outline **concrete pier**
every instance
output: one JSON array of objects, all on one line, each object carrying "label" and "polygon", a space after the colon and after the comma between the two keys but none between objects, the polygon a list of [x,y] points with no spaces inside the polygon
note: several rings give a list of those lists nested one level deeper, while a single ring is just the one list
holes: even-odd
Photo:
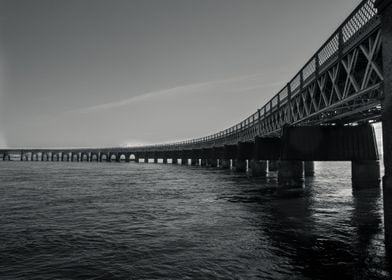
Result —
[{"label": "concrete pier", "polygon": [[247,170],[247,165],[246,161],[247,159],[251,159],[253,157],[252,152],[253,154],[253,148],[254,144],[252,143],[243,142],[239,142],[237,146],[236,153],[235,166],[235,170],[238,172],[246,172]]},{"label": "concrete pier", "polygon": [[268,163],[268,170],[269,172],[273,172],[278,171],[279,163],[279,161],[277,160],[269,160]]},{"label": "concrete pier", "polygon": [[221,162],[221,166],[219,166],[223,169],[230,169],[230,159],[222,159]]},{"label": "concrete pier", "polygon": [[315,174],[314,163],[313,161],[305,161],[304,164],[304,173],[305,177],[314,177]]},{"label": "concrete pier", "polygon": [[267,161],[254,160],[250,160],[252,161],[249,161],[249,167],[251,170],[251,172],[252,176],[257,177],[263,177],[267,175]]},{"label": "concrete pier", "polygon": [[181,161],[181,165],[188,165],[188,159],[186,158],[182,158]]},{"label": "concrete pier", "polygon": [[380,186],[380,165],[379,161],[374,160],[370,160],[366,161],[362,160],[363,161],[352,161],[352,186],[354,189],[377,188]]},{"label": "concrete pier", "polygon": [[278,176],[279,185],[282,187],[289,188],[301,188],[303,187],[304,179],[304,165],[303,161],[280,161],[279,165]]},{"label": "concrete pier", "polygon": [[207,166],[207,160],[205,159],[201,159],[200,162],[200,166],[205,167]]},{"label": "concrete pier", "polygon": [[198,159],[194,158],[192,158],[191,161],[191,166],[197,166],[198,162]]},{"label": "concrete pier", "polygon": [[236,159],[235,162],[235,171],[238,172],[246,172],[247,170],[247,165],[246,160],[238,159]]},{"label": "concrete pier", "polygon": [[375,6],[376,6],[381,17],[382,54],[384,81],[384,99],[382,105],[383,110],[382,113],[383,140],[385,175],[383,179],[384,217],[385,233],[385,240],[387,248],[391,254],[392,250],[392,4],[392,0],[377,0]]},{"label": "concrete pier", "polygon": [[207,166],[215,168],[218,167],[217,159],[208,159],[207,162]]},{"label": "concrete pier", "polygon": [[162,162],[163,164],[167,164],[168,163],[168,159],[165,157],[164,157]]},{"label": "concrete pier", "polygon": [[178,163],[178,159],[176,158],[172,158],[172,163],[173,165],[177,165]]}]

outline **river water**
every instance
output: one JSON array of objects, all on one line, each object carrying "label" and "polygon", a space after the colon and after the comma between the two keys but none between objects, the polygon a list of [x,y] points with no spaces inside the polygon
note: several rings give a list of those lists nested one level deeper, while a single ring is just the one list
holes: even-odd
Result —
[{"label": "river water", "polygon": [[304,195],[294,198],[283,198],[275,195],[276,173],[270,173],[266,179],[257,179],[227,171],[197,167],[156,164],[36,162],[0,162],[0,279],[390,279],[391,271],[384,250],[382,199],[380,189],[375,189],[352,192],[350,179],[350,163],[316,163],[316,178],[307,179]]}]

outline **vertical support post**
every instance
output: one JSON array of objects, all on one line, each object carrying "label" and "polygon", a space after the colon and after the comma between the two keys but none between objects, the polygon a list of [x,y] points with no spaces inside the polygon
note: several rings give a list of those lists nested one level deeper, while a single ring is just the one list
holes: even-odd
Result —
[{"label": "vertical support post", "polygon": [[287,101],[288,107],[288,124],[292,123],[293,120],[292,115],[292,108],[291,91],[291,87],[289,82],[287,85],[288,103]]},{"label": "vertical support post", "polygon": [[230,169],[230,159],[223,159],[222,158],[220,167],[223,169]]},{"label": "vertical support post", "polygon": [[279,185],[285,188],[302,188],[303,186],[304,178],[304,174],[303,161],[280,161],[279,165],[278,176]]},{"label": "vertical support post", "polygon": [[392,4],[392,0],[378,0],[375,5],[376,6],[381,17],[382,52],[382,58],[384,81],[384,99],[382,105],[382,117],[384,158],[385,174],[383,181],[384,217],[385,233],[385,240],[387,249],[392,251]]},{"label": "vertical support post", "polygon": [[305,161],[304,164],[304,169],[305,177],[313,177],[315,173],[314,166],[314,161]]},{"label": "vertical support post", "polygon": [[247,170],[247,165],[246,160],[249,158],[247,154],[247,143],[239,142],[237,145],[237,151],[235,162],[235,170],[238,172],[246,172]]},{"label": "vertical support post", "polygon": [[273,172],[278,171],[279,161],[275,160],[269,160],[268,163],[268,170],[269,172]]},{"label": "vertical support post", "polygon": [[252,176],[257,177],[262,177],[267,175],[267,161],[261,160],[255,160],[255,159],[249,161],[249,167],[251,170],[251,172]]},{"label": "vertical support post", "polygon": [[380,184],[380,165],[378,160],[370,160],[366,161],[362,160],[363,161],[352,161],[352,183],[353,189],[375,188],[379,188]]}]

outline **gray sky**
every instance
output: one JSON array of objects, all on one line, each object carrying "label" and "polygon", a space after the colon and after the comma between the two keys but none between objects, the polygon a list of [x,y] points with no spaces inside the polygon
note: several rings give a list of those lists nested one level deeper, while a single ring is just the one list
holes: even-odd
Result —
[{"label": "gray sky", "polygon": [[255,111],[273,96],[299,69],[358,4],[358,0],[67,0],[0,0],[0,146],[25,147],[55,147],[110,146],[157,143],[204,136],[226,128],[240,121]]}]

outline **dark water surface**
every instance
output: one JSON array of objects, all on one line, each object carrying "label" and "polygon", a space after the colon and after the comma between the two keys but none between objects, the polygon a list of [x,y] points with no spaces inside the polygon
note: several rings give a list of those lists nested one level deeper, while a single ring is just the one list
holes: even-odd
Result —
[{"label": "dark water surface", "polygon": [[391,270],[385,257],[383,230],[381,193],[379,189],[352,192],[350,180],[350,163],[317,164],[315,179],[307,180],[306,192],[300,198],[283,198],[275,196],[276,174],[272,174],[266,179],[255,179],[222,170],[180,166],[145,164],[85,163],[0,162],[0,279],[389,279]]}]

